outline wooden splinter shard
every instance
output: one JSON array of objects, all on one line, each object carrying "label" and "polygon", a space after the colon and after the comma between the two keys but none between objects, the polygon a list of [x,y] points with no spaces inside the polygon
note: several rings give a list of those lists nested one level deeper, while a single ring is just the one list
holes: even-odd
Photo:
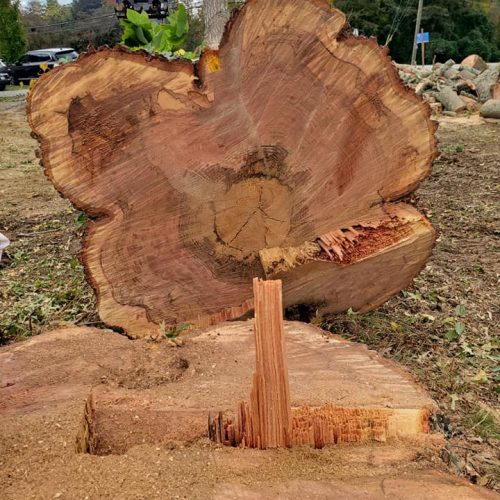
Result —
[{"label": "wooden splinter shard", "polygon": [[248,413],[251,425],[239,429],[242,434],[242,438],[247,446],[264,449],[268,448],[287,447],[291,445],[291,410],[287,364],[286,359],[284,330],[282,310],[282,280],[264,281],[254,277],[253,286],[255,309],[255,318],[254,329],[256,349],[256,371],[253,376],[253,384],[248,409],[245,402],[240,403],[240,414]]},{"label": "wooden splinter shard", "polygon": [[249,405],[244,401],[240,402],[236,426],[230,421],[225,421],[221,413],[214,421],[209,420],[209,436],[216,441],[234,445],[238,444],[254,448],[266,449],[291,446],[292,420],[287,363],[286,359],[282,304],[282,280],[266,281],[254,278],[253,287],[255,310],[254,330],[256,353],[256,370],[254,374]]}]

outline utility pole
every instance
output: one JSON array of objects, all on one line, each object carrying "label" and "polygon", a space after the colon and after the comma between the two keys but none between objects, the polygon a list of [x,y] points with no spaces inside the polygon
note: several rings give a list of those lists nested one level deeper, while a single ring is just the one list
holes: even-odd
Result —
[{"label": "utility pole", "polygon": [[416,24],[415,34],[414,39],[412,55],[411,64],[412,66],[416,65],[417,47],[418,49],[417,38],[418,33],[419,35],[420,29],[423,6],[423,0],[419,0],[417,15]]}]

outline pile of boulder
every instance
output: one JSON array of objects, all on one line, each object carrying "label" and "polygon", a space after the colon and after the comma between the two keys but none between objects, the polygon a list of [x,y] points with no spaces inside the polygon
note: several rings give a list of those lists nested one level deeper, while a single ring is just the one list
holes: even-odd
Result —
[{"label": "pile of boulder", "polygon": [[401,79],[418,94],[422,95],[430,105],[434,113],[452,116],[462,113],[479,111],[482,117],[500,119],[500,64],[488,65],[479,55],[470,55],[459,66],[452,59],[444,63],[437,63],[432,66],[419,66],[397,65]]}]

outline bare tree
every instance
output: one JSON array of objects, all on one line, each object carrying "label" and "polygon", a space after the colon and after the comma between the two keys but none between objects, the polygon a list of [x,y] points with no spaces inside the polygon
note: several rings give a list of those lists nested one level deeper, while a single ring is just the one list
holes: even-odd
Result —
[{"label": "bare tree", "polygon": [[225,25],[229,18],[229,11],[227,5],[227,0],[204,0],[203,6],[203,10],[205,29],[204,39],[206,47],[212,49],[216,49],[218,48],[224,32]]}]

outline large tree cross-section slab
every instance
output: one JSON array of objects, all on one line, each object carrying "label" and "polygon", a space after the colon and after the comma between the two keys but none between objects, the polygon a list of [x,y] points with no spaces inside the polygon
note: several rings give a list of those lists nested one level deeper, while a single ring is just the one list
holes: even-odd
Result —
[{"label": "large tree cross-section slab", "polygon": [[436,152],[435,127],[426,104],[402,84],[388,56],[373,40],[348,36],[345,16],[322,0],[249,0],[229,23],[219,52],[206,51],[197,66],[115,48],[90,53],[43,76],[28,96],[29,121],[40,142],[44,169],[59,191],[90,216],[82,256],[86,271],[98,295],[100,316],[108,324],[121,327],[133,338],[156,334],[159,324],[173,325],[187,321],[202,326],[241,316],[252,308],[252,276],[282,279],[285,306],[297,303],[317,303],[327,311],[366,310],[375,307],[409,284],[430,255],[435,236],[431,225],[415,208],[397,201],[412,192],[427,175]]}]

